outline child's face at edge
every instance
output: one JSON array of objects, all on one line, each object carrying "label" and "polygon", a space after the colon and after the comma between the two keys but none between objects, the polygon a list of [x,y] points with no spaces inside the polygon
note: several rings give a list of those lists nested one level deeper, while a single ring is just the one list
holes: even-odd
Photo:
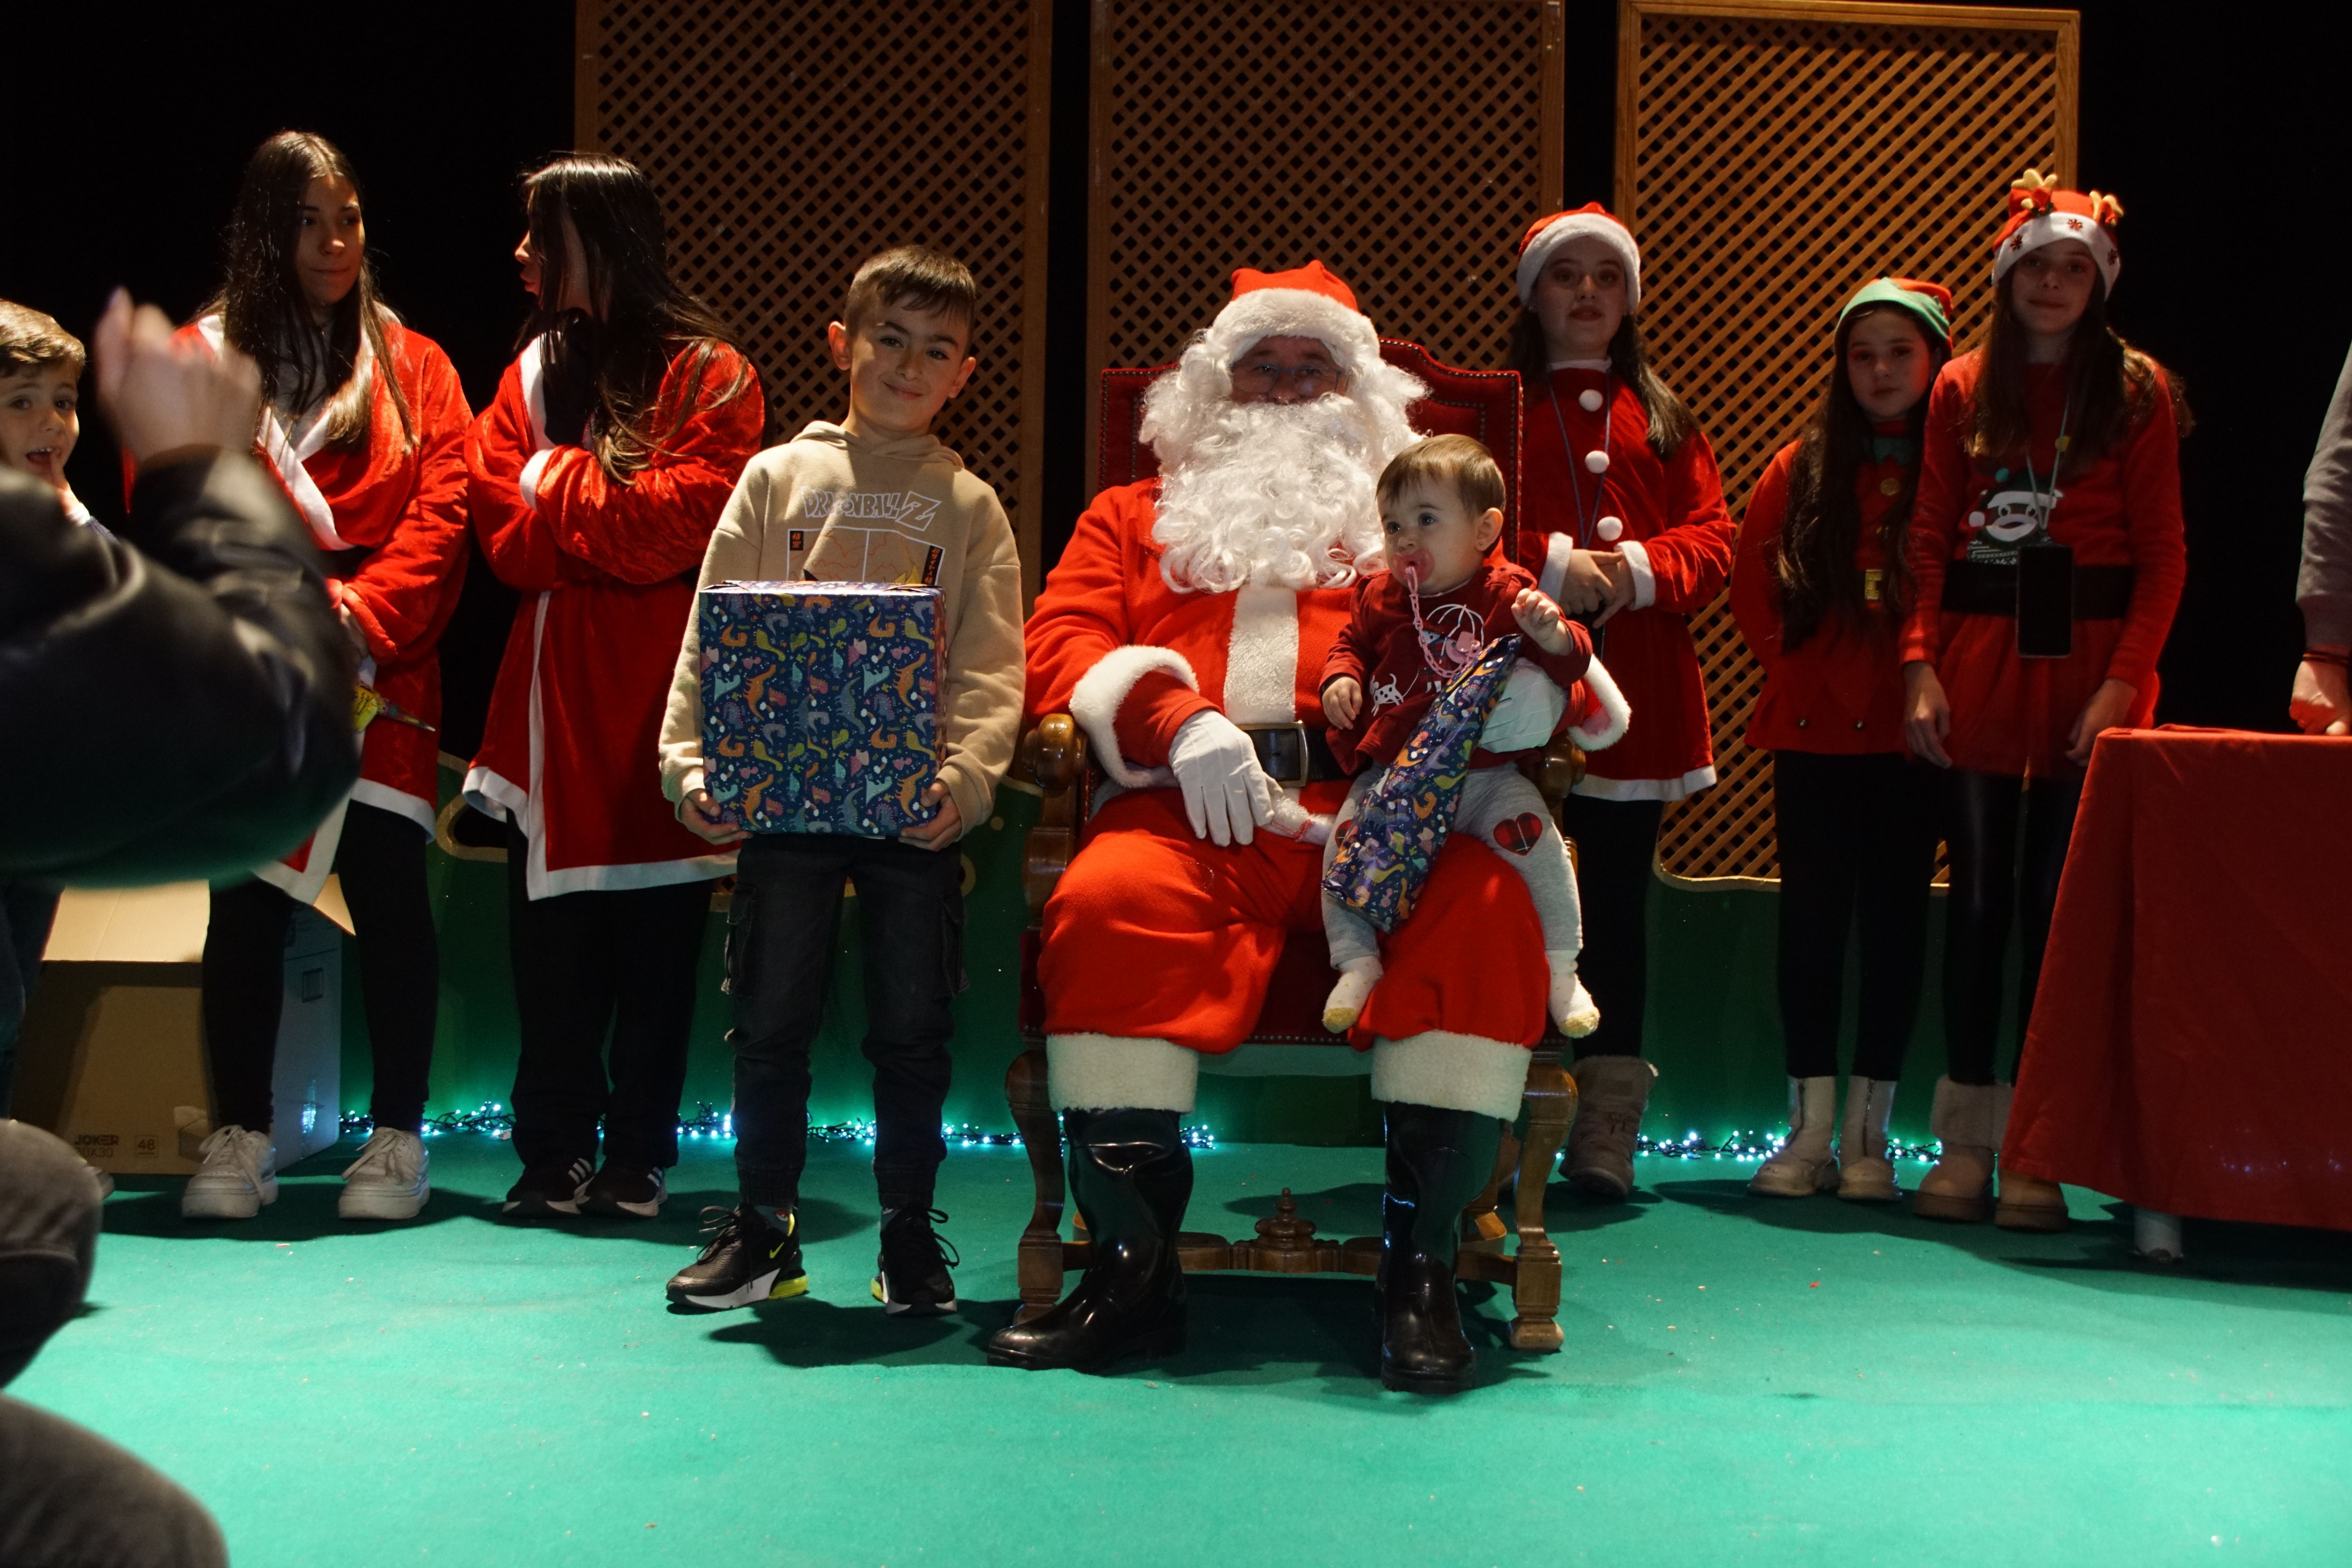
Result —
[{"label": "child's face at edge", "polygon": [[2067,239],[2042,246],[2019,258],[2010,275],[2011,307],[2019,321],[2035,340],[2061,345],[2087,310],[2098,269],[2091,252],[2082,241]]},{"label": "child's face at edge", "polygon": [[358,281],[365,253],[365,225],[357,194],[349,183],[339,180],[312,179],[305,191],[297,219],[295,263],[299,284],[314,310],[322,315],[342,300]]},{"label": "child's face at edge", "polygon": [[1844,371],[1857,403],[1873,421],[1885,422],[1904,418],[1926,396],[1933,377],[1934,357],[1922,331],[1908,310],[1890,307],[1870,310],[1853,319],[1847,334]]},{"label": "child's face at edge", "polygon": [[1531,306],[1541,325],[1549,355],[1553,361],[1606,358],[1611,343],[1627,314],[1627,289],[1623,269],[1614,251],[1597,238],[1580,237],[1560,245],[1537,277]]},{"label": "child's face at edge", "polygon": [[1387,568],[1402,582],[1410,570],[1422,594],[1441,594],[1460,586],[1475,574],[1501,532],[1502,516],[1498,509],[1473,514],[1450,485],[1423,479],[1408,486],[1381,508]]},{"label": "child's face at edge", "polygon": [[67,488],[63,469],[79,437],[77,379],[63,365],[37,366],[0,380],[0,466],[32,475],[61,491]]},{"label": "child's face at edge", "polygon": [[958,315],[887,300],[854,331],[838,321],[827,325],[828,342],[836,367],[848,373],[850,410],[844,426],[859,435],[913,436],[928,433],[946,403],[961,393],[977,364],[969,352],[969,323]]}]

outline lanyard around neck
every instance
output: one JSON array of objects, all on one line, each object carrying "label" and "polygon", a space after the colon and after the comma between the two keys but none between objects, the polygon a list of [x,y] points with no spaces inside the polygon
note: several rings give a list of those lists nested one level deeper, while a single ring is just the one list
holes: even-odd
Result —
[{"label": "lanyard around neck", "polygon": [[2071,391],[2062,407],[2062,420],[2055,441],[2049,486],[2045,490],[2032,465],[2030,436],[2025,444],[2024,466],[2036,513],[2036,533],[2046,542],[2050,535],[2050,522],[2059,493],[2057,486],[2058,477],[2070,444]]},{"label": "lanyard around neck", "polygon": [[1614,380],[1612,369],[1605,380],[1601,413],[1603,424],[1602,471],[1595,476],[1596,487],[1592,508],[1587,510],[1577,471],[1580,466],[1560,410],[1555,384],[1549,372],[1546,376],[1548,397],[1569,468],[1571,493],[1577,510],[1580,548],[1591,549],[1597,519],[1605,490],[1606,472],[1612,455],[1610,450],[1613,431],[1613,400]]}]

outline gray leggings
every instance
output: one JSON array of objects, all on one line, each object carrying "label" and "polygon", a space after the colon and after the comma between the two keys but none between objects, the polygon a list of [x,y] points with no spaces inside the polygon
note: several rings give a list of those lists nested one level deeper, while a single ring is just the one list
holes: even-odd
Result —
[{"label": "gray leggings", "polygon": [[[1475,838],[1498,853],[1525,879],[1540,923],[1548,957],[1572,959],[1581,947],[1580,915],[1576,884],[1566,846],[1538,790],[1516,767],[1506,764],[1473,770],[1465,783],[1452,833]],[[1377,932],[1370,921],[1327,893],[1322,898],[1323,920],[1334,968],[1378,955]],[[1335,819],[1331,840],[1325,846],[1324,867],[1328,873],[1336,852],[1340,826],[1350,821],[1381,770],[1368,770],[1357,776]]]}]

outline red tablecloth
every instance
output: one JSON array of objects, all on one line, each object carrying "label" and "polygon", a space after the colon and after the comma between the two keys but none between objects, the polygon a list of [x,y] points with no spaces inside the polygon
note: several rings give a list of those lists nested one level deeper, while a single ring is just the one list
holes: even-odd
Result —
[{"label": "red tablecloth", "polygon": [[2170,728],[2107,734],[2097,742],[2072,843],[2010,1120],[2001,1163],[2024,1173],[2075,1184],[2168,1214],[2352,1230],[2352,740]]}]

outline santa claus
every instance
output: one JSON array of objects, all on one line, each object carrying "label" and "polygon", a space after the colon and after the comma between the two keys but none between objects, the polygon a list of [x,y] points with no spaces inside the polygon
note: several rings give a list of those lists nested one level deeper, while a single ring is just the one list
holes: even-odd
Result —
[{"label": "santa claus", "polygon": [[[1286,940],[1321,941],[1314,817],[1337,806],[1348,784],[1326,745],[1318,689],[1327,654],[1349,618],[1352,584],[1380,561],[1375,479],[1392,456],[1417,438],[1405,412],[1423,386],[1381,358],[1377,335],[1345,284],[1316,262],[1286,273],[1237,272],[1233,300],[1146,395],[1140,434],[1159,454],[1161,477],[1101,492],[1079,521],[1027,625],[1029,715],[1070,711],[1108,776],[1079,848],[1045,910],[1042,961],[1051,1100],[1065,1117],[1073,1194],[1093,1243],[1093,1262],[1065,1301],[992,1340],[992,1362],[1032,1368],[1086,1366],[1181,1344],[1186,1304],[1175,1243],[1193,1177],[1179,1120],[1192,1109],[1202,1060],[1231,1052],[1254,1026]],[[1548,976],[1538,922],[1522,881],[1483,845],[1455,837],[1439,857],[1415,915],[1386,944],[1385,973],[1353,1032],[1387,1117],[1381,1370],[1391,1387],[1458,1388],[1474,1362],[1458,1321],[1454,1282],[1459,1216],[1492,1172],[1501,1121],[1517,1113],[1531,1047],[1544,1029]]]}]

